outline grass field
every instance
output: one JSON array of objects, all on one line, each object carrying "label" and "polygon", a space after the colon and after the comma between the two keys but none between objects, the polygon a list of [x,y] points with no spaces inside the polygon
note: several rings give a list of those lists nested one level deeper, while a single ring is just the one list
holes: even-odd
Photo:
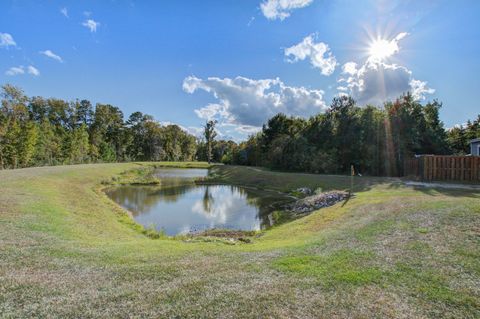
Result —
[{"label": "grass field", "polygon": [[[148,165],[140,163],[102,164],[33,168],[0,172],[0,317],[88,317],[269,318],[361,318],[370,317],[389,318],[438,317],[480,318],[480,193],[473,190],[453,190],[405,187],[398,180],[362,177],[355,180],[355,197],[344,203],[320,210],[308,216],[272,229],[249,244],[228,245],[220,243],[193,242],[171,239],[152,239],[144,235],[136,224],[101,192],[102,182],[134,178],[122,172]],[[255,168],[218,166],[213,168],[215,181],[287,191],[303,186],[326,190],[349,188],[349,177],[271,172]],[[174,163],[169,165],[197,166],[203,163]]]}]

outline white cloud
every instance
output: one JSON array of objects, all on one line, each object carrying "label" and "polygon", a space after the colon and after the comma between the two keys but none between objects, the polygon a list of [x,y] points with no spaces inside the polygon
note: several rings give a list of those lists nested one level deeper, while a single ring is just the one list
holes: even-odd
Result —
[{"label": "white cloud", "polygon": [[194,111],[200,119],[210,120],[214,119],[217,115],[219,115],[223,117],[228,117],[228,113],[226,110],[224,105],[211,103],[202,108],[194,110]]},{"label": "white cloud", "polygon": [[353,62],[348,62],[344,64],[342,68],[344,73],[346,73],[352,75],[356,74],[357,72],[357,63]]},{"label": "white cloud", "polygon": [[13,76],[18,75],[22,75],[26,73],[36,76],[40,75],[40,73],[38,69],[30,65],[27,67],[26,68],[22,65],[18,66],[9,68],[5,73],[6,75]]},{"label": "white cloud", "polygon": [[25,72],[23,65],[18,67],[12,67],[8,69],[5,73],[7,75],[12,76],[20,74],[24,74]]},{"label": "white cloud", "polygon": [[435,93],[433,89],[427,87],[427,83],[414,79],[411,71],[405,67],[394,64],[390,64],[379,62],[368,61],[358,69],[350,67],[354,64],[348,66],[344,65],[344,74],[348,77],[339,79],[339,82],[346,82],[346,86],[341,86],[337,89],[342,92],[347,92],[360,104],[365,104],[382,105],[385,101],[390,101],[409,91],[411,92],[416,99],[424,99],[426,94],[430,94]]},{"label": "white cloud", "polygon": [[30,65],[30,66],[27,67],[27,72],[32,75],[34,76],[38,76],[40,75],[40,71],[36,68]]},{"label": "white cloud", "polygon": [[0,33],[0,47],[3,47],[16,46],[16,43],[13,38],[9,33]]},{"label": "white cloud", "polygon": [[58,55],[54,53],[50,50],[46,50],[44,51],[40,51],[39,53],[55,60],[62,63],[63,61],[63,59]]},{"label": "white cloud", "polygon": [[415,99],[420,100],[424,100],[426,94],[433,94],[435,91],[435,89],[429,88],[427,86],[427,82],[418,80],[412,78],[409,84],[410,84],[412,94]]},{"label": "white cloud", "polygon": [[283,20],[290,16],[291,12],[296,9],[303,8],[311,4],[314,0],[264,0],[260,5],[261,10],[263,14],[267,19],[272,20],[278,19]]},{"label": "white cloud", "polygon": [[287,58],[289,62],[293,63],[304,60],[309,58],[311,63],[313,67],[320,69],[322,74],[327,76],[333,73],[337,64],[336,59],[332,54],[330,50],[328,45],[322,42],[315,42],[313,34],[306,37],[299,43],[291,47],[285,49],[284,53]]},{"label": "white cloud", "polygon": [[91,32],[96,32],[97,28],[98,27],[100,26],[100,22],[97,22],[92,19],[88,19],[81,24],[91,30],[89,31]]},{"label": "white cloud", "polygon": [[62,14],[67,18],[69,18],[68,11],[69,10],[65,7],[61,9],[60,10],[61,14]]},{"label": "white cloud", "polygon": [[312,90],[302,87],[293,87],[285,85],[280,79],[266,79],[256,80],[243,77],[225,78],[210,77],[204,80],[190,75],[184,80],[183,88],[186,93],[193,93],[197,90],[203,90],[210,93],[217,99],[218,103],[208,105],[195,111],[200,118],[207,119],[218,119],[227,123],[255,127],[259,127],[269,118],[280,112],[295,116],[309,116],[325,110],[326,106],[323,97],[324,92],[320,90]]},{"label": "white cloud", "polygon": [[405,32],[401,32],[392,40],[381,40],[385,42],[370,50],[370,55],[363,65],[359,66],[354,62],[348,62],[343,65],[342,70],[343,76],[337,81],[343,84],[337,88],[340,94],[350,94],[360,105],[371,104],[379,106],[385,102],[393,100],[405,93],[410,91],[416,100],[425,99],[426,94],[432,94],[436,91],[428,87],[426,82],[415,79],[411,70],[403,66],[387,62],[386,59],[398,52],[400,48],[398,42],[409,34]]}]

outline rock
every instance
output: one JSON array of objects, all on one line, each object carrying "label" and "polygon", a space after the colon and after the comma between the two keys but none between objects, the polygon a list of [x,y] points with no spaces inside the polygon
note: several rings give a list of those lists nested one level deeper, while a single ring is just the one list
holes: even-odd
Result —
[{"label": "rock", "polygon": [[312,194],[312,190],[310,188],[306,187],[302,187],[295,190],[295,192],[296,192],[307,196]]},{"label": "rock", "polygon": [[322,208],[331,206],[341,201],[345,200],[349,196],[347,192],[339,191],[332,191],[330,192],[322,193],[306,197],[297,201],[289,206],[288,209],[295,213],[300,214],[305,214]]}]

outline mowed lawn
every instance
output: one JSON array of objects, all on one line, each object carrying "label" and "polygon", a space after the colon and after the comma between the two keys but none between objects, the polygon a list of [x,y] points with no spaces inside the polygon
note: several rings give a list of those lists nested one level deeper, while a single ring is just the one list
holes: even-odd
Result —
[{"label": "mowed lawn", "polygon": [[[480,318],[480,192],[473,190],[453,190],[405,187],[399,180],[361,177],[355,180],[355,198],[277,227],[253,239],[253,243],[232,245],[216,242],[185,242],[179,239],[152,239],[142,234],[130,218],[101,192],[101,183],[128,170],[149,164],[143,163],[101,164],[32,168],[0,172],[0,317],[36,317],[87,318],[91,317],[266,318],[404,318],[425,317]],[[287,191],[303,186],[326,189],[347,189],[350,181],[349,177],[271,172],[254,168],[218,166],[212,168],[216,181]],[[188,163],[190,167],[206,164]]]}]

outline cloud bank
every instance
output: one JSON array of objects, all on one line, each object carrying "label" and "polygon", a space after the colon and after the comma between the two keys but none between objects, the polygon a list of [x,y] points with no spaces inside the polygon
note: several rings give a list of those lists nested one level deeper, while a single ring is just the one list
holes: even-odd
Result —
[{"label": "cloud bank", "polygon": [[305,117],[313,115],[326,109],[326,105],[323,99],[324,92],[320,90],[313,90],[302,87],[294,87],[285,85],[280,79],[264,79],[256,80],[243,77],[227,78],[210,77],[206,79],[201,79],[194,76],[188,76],[183,83],[183,90],[191,94],[198,90],[202,90],[212,94],[217,99],[217,103],[208,104],[204,107],[195,110],[196,115],[203,119],[218,119],[227,124],[241,125],[243,131],[251,131],[260,126],[269,118],[280,112],[288,115]]}]

